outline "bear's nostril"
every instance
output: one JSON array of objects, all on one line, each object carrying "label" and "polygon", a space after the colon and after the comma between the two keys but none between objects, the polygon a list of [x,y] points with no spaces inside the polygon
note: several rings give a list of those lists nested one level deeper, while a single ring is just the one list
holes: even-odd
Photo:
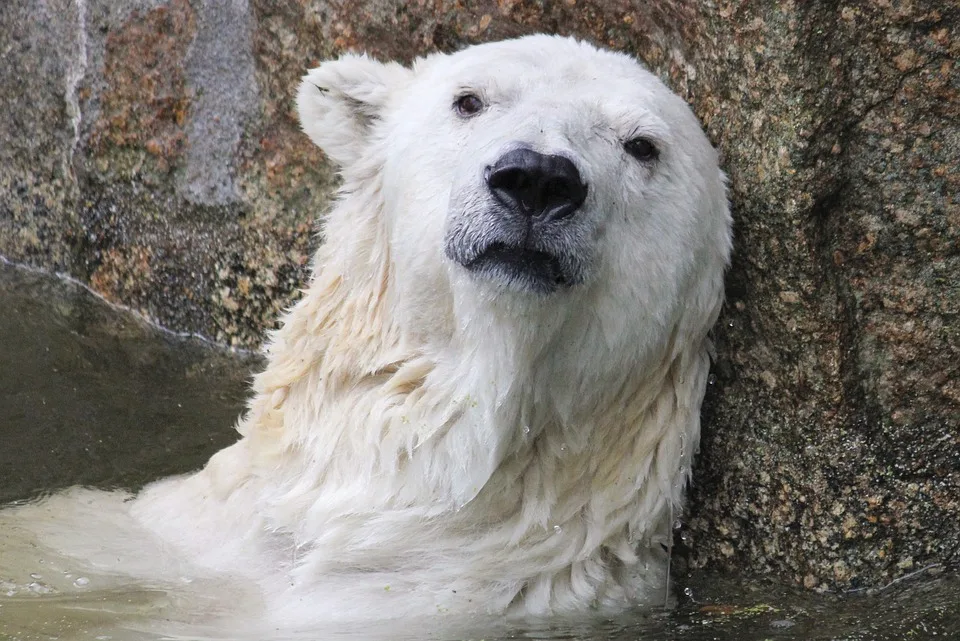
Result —
[{"label": "bear's nostril", "polygon": [[562,156],[541,154],[529,149],[522,148],[507,153],[485,172],[487,184],[494,196],[503,204],[515,212],[534,217],[555,220],[571,214],[581,206],[586,196],[586,187],[581,180],[579,172],[573,162]]},{"label": "bear's nostril", "polygon": [[490,178],[489,183],[492,189],[501,189],[513,192],[519,192],[528,189],[530,182],[526,173],[521,168],[507,168],[495,172]]},{"label": "bear's nostril", "polygon": [[487,181],[491,190],[509,205],[522,208],[525,213],[532,214],[537,205],[536,186],[532,183],[531,178],[524,169],[516,167],[509,167],[494,171]]}]

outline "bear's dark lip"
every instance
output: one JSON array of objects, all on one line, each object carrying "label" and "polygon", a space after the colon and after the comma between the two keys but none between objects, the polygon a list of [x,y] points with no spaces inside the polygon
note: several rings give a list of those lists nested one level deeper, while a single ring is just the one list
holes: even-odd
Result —
[{"label": "bear's dark lip", "polygon": [[542,294],[547,294],[572,285],[571,279],[567,276],[559,259],[550,253],[521,246],[514,246],[501,242],[493,242],[471,260],[463,264],[469,271],[486,275],[505,282],[509,285]]}]

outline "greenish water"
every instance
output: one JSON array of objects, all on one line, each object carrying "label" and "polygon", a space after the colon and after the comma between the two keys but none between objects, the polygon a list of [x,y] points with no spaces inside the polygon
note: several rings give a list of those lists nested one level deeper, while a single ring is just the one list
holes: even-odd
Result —
[{"label": "greenish water", "polygon": [[131,313],[115,309],[78,285],[0,263],[0,503],[77,484],[103,488],[132,488],[159,477],[196,468],[214,452],[237,439],[232,427],[241,409],[253,358],[217,349],[197,339],[182,338],[150,326]]},{"label": "greenish water", "polygon": [[[214,452],[236,439],[232,426],[243,405],[246,382],[257,359],[221,350],[196,339],[181,338],[148,325],[133,314],[111,307],[76,284],[0,263],[0,503],[32,498],[75,484],[104,488],[135,488],[152,479],[197,468]],[[664,611],[632,613],[616,619],[512,628],[496,621],[471,626],[471,639],[578,639],[586,641],[682,640],[763,641],[767,640],[896,641],[911,639],[960,639],[960,578],[954,573],[927,573],[874,594],[816,595],[755,578],[748,581],[701,575],[675,577],[676,607]],[[93,591],[79,596],[15,589],[0,575],[0,641],[44,639],[229,639],[215,630],[206,630],[198,637],[177,629],[164,630],[164,594],[144,589]],[[461,639],[435,627],[414,632],[397,630],[395,639]],[[369,638],[362,630],[280,636],[299,639]],[[152,620],[151,632],[137,632],[121,624],[132,614]]]}]

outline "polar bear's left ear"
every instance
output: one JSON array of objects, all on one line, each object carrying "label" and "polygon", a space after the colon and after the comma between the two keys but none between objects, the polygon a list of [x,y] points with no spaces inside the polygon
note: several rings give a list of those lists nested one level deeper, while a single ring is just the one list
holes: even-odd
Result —
[{"label": "polar bear's left ear", "polygon": [[375,120],[379,118],[393,91],[407,82],[412,75],[410,70],[396,63],[382,64],[363,55],[348,54],[337,60],[324,63],[305,75],[299,89],[297,101],[298,113],[303,130],[332,160],[341,166],[353,164],[366,147],[368,133]]}]

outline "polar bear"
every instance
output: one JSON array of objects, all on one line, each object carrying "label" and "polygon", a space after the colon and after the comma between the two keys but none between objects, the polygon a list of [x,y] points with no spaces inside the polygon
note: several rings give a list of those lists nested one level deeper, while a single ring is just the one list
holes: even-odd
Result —
[{"label": "polar bear", "polygon": [[731,244],[731,221],[718,158],[688,106],[632,58],[568,38],[538,35],[419,58],[410,68],[353,54],[322,64],[305,75],[296,100],[303,130],[340,168],[343,184],[324,225],[325,241],[314,257],[309,285],[268,342],[265,369],[255,378],[251,402],[238,427],[242,437],[193,475],[160,481],[119,507],[158,542],[156,549],[217,575],[245,578],[257,585],[265,614],[277,621],[342,620],[474,612],[552,615],[662,601],[672,516],[679,513],[699,432],[699,411],[708,376],[709,330],[718,315]]}]

